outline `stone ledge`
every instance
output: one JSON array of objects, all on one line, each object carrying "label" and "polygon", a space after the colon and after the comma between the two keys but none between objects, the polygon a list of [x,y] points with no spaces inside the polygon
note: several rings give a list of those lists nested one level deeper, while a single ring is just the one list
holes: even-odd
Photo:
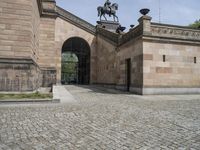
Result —
[{"label": "stone ledge", "polygon": [[112,42],[113,42],[113,44],[117,45],[119,42],[119,34],[109,31],[101,27],[96,26],[98,27],[96,28],[97,32],[97,35],[101,35],[102,36],[106,39]]},{"label": "stone ledge", "polygon": [[200,43],[200,39],[199,41],[197,40],[189,40],[177,38],[167,37],[158,36],[148,35],[144,35],[142,38],[143,40],[148,41],[154,42],[165,43],[174,43],[181,44],[194,45],[198,45],[199,47]]},{"label": "stone ledge", "polygon": [[94,35],[96,32],[95,26],[94,26],[86,21],[82,19],[67,11],[58,6],[56,6],[56,12],[60,18],[64,19],[64,20],[68,21],[74,25]]},{"label": "stone ledge", "polygon": [[111,21],[107,21],[101,20],[103,21],[97,21],[98,26],[97,24],[97,26],[105,29],[112,32],[116,33],[117,29],[119,28],[120,24],[119,22]]},{"label": "stone ledge", "polygon": [[142,90],[142,94],[145,95],[162,95],[171,94],[169,95],[174,94],[200,94],[200,88],[143,88]]},{"label": "stone ledge", "polygon": [[30,58],[0,58],[0,63],[5,63],[8,64],[6,63],[13,64],[37,64]]},{"label": "stone ledge", "polygon": [[161,23],[151,22],[152,25],[159,26],[163,26],[172,27],[184,29],[189,29],[194,31],[195,30],[200,32],[200,29],[196,29],[191,27],[185,26],[175,25],[169,24],[165,24]]},{"label": "stone ledge", "polygon": [[187,41],[200,41],[200,29],[196,29],[188,27],[183,26],[169,25],[165,24],[151,23],[151,31],[149,35],[149,36],[163,38],[171,39],[175,39]]},{"label": "stone ledge", "polygon": [[[144,88],[140,87],[132,87],[134,86],[130,87],[130,92],[128,93],[131,93],[141,95],[165,95],[169,94],[172,95],[189,94],[200,94],[200,87],[191,87],[175,88],[158,88],[160,87],[155,88],[147,87],[149,88],[143,87]],[[126,85],[119,85],[111,84],[113,85],[101,84],[95,84],[102,87],[107,87],[112,89],[116,89],[122,91],[126,91]]]},{"label": "stone ledge", "polygon": [[32,103],[36,104],[34,103],[60,103],[60,99],[35,99],[37,100],[33,99],[19,100],[15,100],[9,99],[11,100],[0,100],[0,104],[9,104],[20,103],[25,104],[23,103],[28,103],[28,104]]}]

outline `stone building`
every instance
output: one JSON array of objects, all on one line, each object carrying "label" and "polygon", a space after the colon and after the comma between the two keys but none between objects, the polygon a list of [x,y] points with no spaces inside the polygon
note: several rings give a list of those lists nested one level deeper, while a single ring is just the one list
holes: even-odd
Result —
[{"label": "stone building", "polygon": [[167,94],[190,93],[200,93],[200,30],[179,26],[155,23],[151,22],[151,17],[145,15],[138,19],[139,25],[133,28],[128,32],[123,34],[117,34],[99,26],[94,26],[65,10],[57,6],[55,0],[0,0],[0,91],[32,91],[42,87],[52,86],[52,84],[61,83],[62,67],[62,53],[68,52],[75,54],[80,62],[77,65],[77,82],[80,84],[96,84],[128,91],[140,94]]}]

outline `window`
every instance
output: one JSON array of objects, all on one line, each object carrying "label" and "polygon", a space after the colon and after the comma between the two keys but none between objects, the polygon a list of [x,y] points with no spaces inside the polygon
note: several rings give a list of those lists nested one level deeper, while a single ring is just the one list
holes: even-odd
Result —
[{"label": "window", "polygon": [[197,61],[196,57],[194,57],[194,58],[194,62],[196,65]]},{"label": "window", "polygon": [[163,62],[167,61],[166,60],[166,55],[163,55]]}]

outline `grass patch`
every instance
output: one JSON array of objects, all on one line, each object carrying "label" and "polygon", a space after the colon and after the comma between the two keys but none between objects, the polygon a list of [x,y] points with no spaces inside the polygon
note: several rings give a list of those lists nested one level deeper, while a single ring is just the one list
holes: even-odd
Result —
[{"label": "grass patch", "polygon": [[18,99],[52,99],[53,95],[52,97],[52,94],[41,94],[38,92],[34,93],[26,94],[0,94],[0,100],[5,100],[12,99],[16,100],[15,99],[17,100]]}]

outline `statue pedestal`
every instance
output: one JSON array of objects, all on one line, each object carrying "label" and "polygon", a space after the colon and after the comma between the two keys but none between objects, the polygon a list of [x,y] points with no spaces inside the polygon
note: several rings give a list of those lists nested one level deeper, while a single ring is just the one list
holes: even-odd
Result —
[{"label": "statue pedestal", "polygon": [[101,21],[97,21],[98,26],[97,24],[97,26],[104,28],[107,30],[111,31],[112,32],[116,32],[116,31],[120,25],[120,23],[119,22],[111,21],[107,21],[103,20]]}]

